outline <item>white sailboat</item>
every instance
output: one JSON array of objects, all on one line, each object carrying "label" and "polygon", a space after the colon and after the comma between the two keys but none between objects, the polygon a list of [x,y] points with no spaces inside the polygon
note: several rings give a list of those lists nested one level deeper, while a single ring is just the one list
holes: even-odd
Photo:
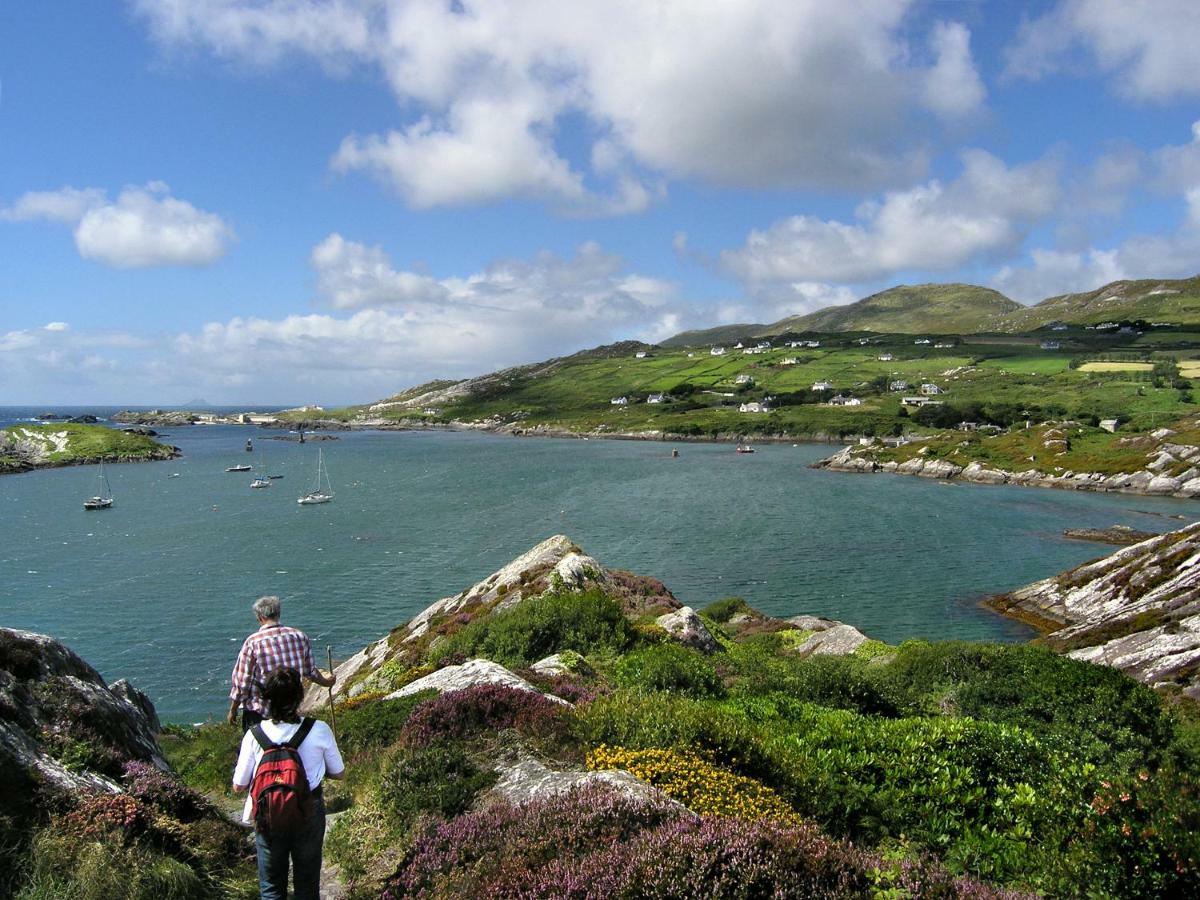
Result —
[{"label": "white sailboat", "polygon": [[320,504],[330,502],[334,495],[332,491],[327,470],[324,465],[323,458],[323,450],[319,448],[317,474],[314,489],[304,496],[298,499],[298,503],[304,505]]},{"label": "white sailboat", "polygon": [[265,456],[260,454],[260,466],[261,474],[251,482],[250,487],[255,489],[268,488],[272,485],[265,465]]},{"label": "white sailboat", "polygon": [[107,477],[104,472],[104,467],[103,460],[101,460],[98,478],[100,485],[98,495],[92,497],[84,501],[83,505],[85,510],[97,510],[110,508],[113,504],[114,500]]}]

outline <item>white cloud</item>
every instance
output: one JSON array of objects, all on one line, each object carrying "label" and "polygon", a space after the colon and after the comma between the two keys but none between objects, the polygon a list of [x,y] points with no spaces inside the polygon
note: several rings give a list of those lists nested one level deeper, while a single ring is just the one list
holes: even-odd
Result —
[{"label": "white cloud", "polygon": [[1172,193],[1179,193],[1194,187],[1200,187],[1200,120],[1192,124],[1192,139],[1188,144],[1163,147],[1153,155],[1157,166],[1157,182],[1162,189]]},{"label": "white cloud", "polygon": [[830,306],[846,305],[860,299],[862,294],[848,287],[814,282],[793,282],[764,286],[755,291],[750,299],[729,300],[718,305],[717,321],[723,324],[743,322],[771,323],[790,316],[800,315]]},{"label": "white cloud", "polygon": [[54,322],[50,322],[43,326],[44,330],[51,332],[63,332],[69,330],[69,326],[67,322],[55,321]]},{"label": "white cloud", "polygon": [[151,182],[142,187],[132,186],[124,188],[115,201],[109,201],[104,191],[96,188],[79,189],[67,187],[51,192],[28,192],[9,207],[0,210],[0,219],[16,222],[40,219],[74,226],[74,239],[81,257],[118,268],[138,268],[158,266],[197,266],[210,264],[223,256],[233,238],[233,230],[218,215],[200,210],[188,202],[172,197],[168,185],[161,182]]},{"label": "white cloud", "polygon": [[310,259],[318,274],[318,287],[334,308],[345,309],[393,304],[437,302],[446,298],[447,292],[443,286],[428,276],[394,270],[381,247],[370,247],[349,241],[334,232],[313,249]]},{"label": "white cloud", "polygon": [[963,24],[942,22],[935,26],[930,41],[937,62],[924,76],[923,95],[925,104],[932,110],[943,115],[953,117],[973,113],[981,107],[986,97],[986,91],[970,55],[970,31]]},{"label": "white cloud", "polygon": [[963,172],[957,180],[945,185],[936,180],[902,191],[888,193],[879,201],[860,205],[855,224],[800,215],[781,220],[765,230],[752,231],[743,247],[722,253],[722,265],[751,288],[797,282],[864,282],[912,269],[935,270],[952,268],[1017,248],[1032,224],[1052,213],[1060,196],[1057,166],[1049,160],[1011,168],[987,152],[976,150],[963,153]]},{"label": "white cloud", "polygon": [[96,188],[76,189],[68,186],[56,191],[34,191],[25,193],[11,206],[0,210],[0,220],[14,222],[42,220],[75,225],[88,210],[104,202],[104,192]]},{"label": "white cloud", "polygon": [[1092,290],[1112,281],[1126,279],[1188,277],[1195,275],[1200,267],[1200,187],[1196,187],[1185,194],[1185,214],[1174,232],[1163,235],[1136,235],[1107,250],[1093,249],[1076,252],[1036,249],[1031,252],[1031,266],[1003,266],[992,279],[992,285],[1015,299],[1030,303],[1060,294]]},{"label": "white cloud", "polygon": [[1118,93],[1140,100],[1164,101],[1200,94],[1200,67],[1195,66],[1195,49],[1200,36],[1200,5],[1192,0],[1149,0],[1135,4],[1124,0],[1062,0],[1054,10],[1036,19],[1023,23],[1016,43],[1008,50],[1007,75],[1035,80],[1064,69],[1087,71],[1090,63],[1113,76],[1113,84]]},{"label": "white cloud", "polygon": [[[358,63],[382,71],[407,120],[385,133],[347,136],[331,161],[337,171],[363,170],[381,178],[416,207],[492,202],[507,197],[536,198],[568,212],[611,214],[641,210],[663,193],[660,178],[695,178],[726,185],[769,187],[879,186],[918,178],[927,158],[928,114],[957,117],[974,111],[985,98],[970,52],[968,31],[962,24],[938,23],[927,37],[932,62],[919,64],[905,32],[911,0],[881,0],[868,4],[830,4],[821,0],[754,0],[733,4],[711,0],[577,0],[495,0],[491,2],[262,0],[133,0],[137,12],[163,47],[207,47],[220,56],[253,64],[297,53],[334,66]],[[573,163],[555,141],[564,124],[581,117],[593,147]]]}]

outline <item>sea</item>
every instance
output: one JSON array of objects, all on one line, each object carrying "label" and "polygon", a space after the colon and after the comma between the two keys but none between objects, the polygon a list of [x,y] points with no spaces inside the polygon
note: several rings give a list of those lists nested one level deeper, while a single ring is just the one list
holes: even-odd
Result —
[{"label": "sea", "polygon": [[[840,619],[887,643],[913,638],[1024,641],[1030,630],[980,607],[981,599],[1059,572],[1114,549],[1063,538],[1064,528],[1124,525],[1155,533],[1183,526],[1200,515],[1196,501],[940,482],[920,478],[813,471],[808,465],[835,449],[823,444],[762,444],[754,454],[736,454],[731,444],[530,438],[454,432],[336,432],[334,440],[299,444],[284,432],[245,426],[192,426],[163,429],[160,439],[184,451],[177,460],[105,466],[116,502],[108,511],[84,511],[82,501],[96,492],[97,466],[77,466],[0,477],[0,625],[51,634],[75,649],[110,681],[125,677],[151,697],[165,721],[196,722],[223,715],[237,648],[255,625],[250,606],[268,593],[283,598],[284,621],[309,633],[319,660],[345,658],[441,597],[458,593],[551,535],[566,534],[605,566],[657,577],[693,608],[736,594],[772,616],[810,614]],[[323,450],[336,499],[326,505],[302,506],[295,501],[314,485],[318,449]],[[0,427],[33,419],[41,413],[111,415],[116,408],[0,408]],[[269,489],[251,490],[252,472],[226,473],[227,466],[246,463],[282,476]]]}]

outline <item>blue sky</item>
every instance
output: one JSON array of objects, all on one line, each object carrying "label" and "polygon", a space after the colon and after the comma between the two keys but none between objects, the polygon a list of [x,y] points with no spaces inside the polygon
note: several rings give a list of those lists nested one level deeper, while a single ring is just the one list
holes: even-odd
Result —
[{"label": "blue sky", "polygon": [[126,0],[61,0],[0,6],[0,405],[68,403],[338,403],[371,401],[430,378],[466,376],[625,338],[660,339],[683,329],[776,318],[858,298],[897,283],[971,280],[1027,302],[1131,277],[1180,277],[1200,272],[1200,6],[1186,1],[1055,0],[1044,3],[779,0],[574,0]]}]

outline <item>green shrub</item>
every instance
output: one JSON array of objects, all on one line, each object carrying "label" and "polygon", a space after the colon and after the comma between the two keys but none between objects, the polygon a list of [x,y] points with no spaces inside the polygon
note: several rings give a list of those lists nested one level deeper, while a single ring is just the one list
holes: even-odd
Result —
[{"label": "green shrub", "polygon": [[380,804],[392,822],[399,825],[410,824],[420,813],[432,813],[448,819],[465,811],[479,792],[495,781],[495,772],[481,769],[457,744],[437,743],[426,747],[408,748],[398,751],[385,766],[378,790]]},{"label": "green shrub", "polygon": [[749,604],[741,597],[729,597],[714,601],[700,610],[700,614],[708,617],[719,623],[726,623],[737,614],[751,611]]},{"label": "green shrub", "polygon": [[646,691],[663,691],[693,697],[715,697],[724,695],[724,686],[712,664],[700,654],[672,642],[636,650],[622,657],[614,667],[614,677],[620,686]]},{"label": "green shrub", "polygon": [[510,609],[478,619],[436,645],[431,652],[434,663],[461,655],[468,658],[482,656],[510,667],[527,665],[561,650],[572,650],[585,655],[620,652],[635,644],[636,636],[619,603],[599,590],[594,589],[580,593],[551,593],[525,601]]},{"label": "green shrub", "polygon": [[435,695],[437,691],[427,690],[392,700],[379,700],[345,709],[339,709],[337,719],[339,747],[345,755],[350,756],[389,745],[396,741],[416,706]]},{"label": "green shrub", "polygon": [[215,723],[197,727],[178,725],[168,725],[158,740],[166,757],[186,785],[204,792],[229,792],[242,736],[241,728],[223,723]]}]

